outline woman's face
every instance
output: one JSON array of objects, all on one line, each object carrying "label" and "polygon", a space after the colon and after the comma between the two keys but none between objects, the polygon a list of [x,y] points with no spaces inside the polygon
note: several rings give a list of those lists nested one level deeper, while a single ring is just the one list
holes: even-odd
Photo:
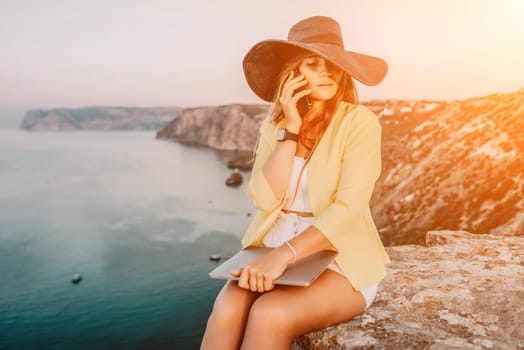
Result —
[{"label": "woman's face", "polygon": [[343,73],[342,70],[327,60],[319,56],[313,55],[306,58],[299,64],[298,68],[300,73],[303,74],[308,83],[305,87],[311,90],[310,98],[314,100],[328,100],[334,97],[339,87],[339,83]]}]

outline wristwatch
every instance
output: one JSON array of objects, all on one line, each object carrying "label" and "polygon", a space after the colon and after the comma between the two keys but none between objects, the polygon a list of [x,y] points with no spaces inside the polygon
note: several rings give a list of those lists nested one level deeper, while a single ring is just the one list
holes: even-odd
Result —
[{"label": "wristwatch", "polygon": [[277,135],[277,141],[281,142],[287,140],[289,140],[297,142],[299,138],[299,135],[294,133],[289,132],[287,129],[281,128],[283,129],[279,129]]}]

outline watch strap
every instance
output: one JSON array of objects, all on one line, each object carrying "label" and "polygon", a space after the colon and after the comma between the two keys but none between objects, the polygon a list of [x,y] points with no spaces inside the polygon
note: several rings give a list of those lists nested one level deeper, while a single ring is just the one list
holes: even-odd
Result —
[{"label": "watch strap", "polygon": [[282,131],[284,135],[277,140],[283,142],[281,141],[289,140],[293,141],[298,142],[299,138],[299,135],[291,132],[286,129],[281,129],[281,133]]}]

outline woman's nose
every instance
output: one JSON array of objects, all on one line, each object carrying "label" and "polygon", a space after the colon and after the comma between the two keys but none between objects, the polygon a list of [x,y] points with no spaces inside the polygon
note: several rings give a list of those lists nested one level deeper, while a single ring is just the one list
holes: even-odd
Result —
[{"label": "woman's nose", "polygon": [[319,75],[322,76],[326,76],[330,77],[332,75],[330,69],[331,68],[324,60],[319,66]]}]

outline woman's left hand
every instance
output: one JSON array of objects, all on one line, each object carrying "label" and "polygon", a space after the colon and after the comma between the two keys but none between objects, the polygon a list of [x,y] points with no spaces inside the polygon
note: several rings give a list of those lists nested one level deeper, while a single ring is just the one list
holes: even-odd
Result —
[{"label": "woman's left hand", "polygon": [[274,249],[266,255],[256,259],[242,268],[231,272],[232,276],[240,277],[238,283],[239,287],[248,289],[254,292],[264,292],[272,290],[274,287],[274,281],[283,274],[288,265],[293,261],[294,256],[290,250],[282,249],[288,247],[280,247]]}]

